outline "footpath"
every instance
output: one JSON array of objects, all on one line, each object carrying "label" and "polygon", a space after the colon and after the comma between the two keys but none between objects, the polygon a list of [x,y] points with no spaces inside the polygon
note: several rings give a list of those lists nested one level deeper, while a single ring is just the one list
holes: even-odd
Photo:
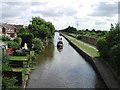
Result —
[{"label": "footpath", "polygon": [[111,89],[115,89],[120,90],[120,84],[118,80],[115,76],[115,75],[112,71],[110,67],[107,63],[100,59],[96,58],[95,58],[89,54],[87,53],[80,47],[72,41],[69,39],[71,38],[77,41],[78,42],[88,46],[89,47],[93,48],[98,51],[97,48],[88,44],[78,40],[74,38],[67,35],[63,35],[63,37],[65,37],[71,45],[71,47],[72,45],[75,50],[76,48],[76,52],[77,50],[79,54],[80,53],[87,61],[91,63],[91,64],[95,70],[101,77],[105,83],[107,87],[111,90]]}]

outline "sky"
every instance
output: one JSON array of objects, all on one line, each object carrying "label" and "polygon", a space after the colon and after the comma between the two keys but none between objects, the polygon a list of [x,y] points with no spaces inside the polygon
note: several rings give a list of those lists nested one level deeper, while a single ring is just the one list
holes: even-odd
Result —
[{"label": "sky", "polygon": [[1,15],[0,20],[1,18],[0,23],[20,24],[27,25],[29,24],[32,17],[34,17],[38,16],[48,21],[52,22],[56,29],[59,30],[66,28],[69,26],[72,26],[80,30],[84,29],[88,29],[90,30],[94,29],[99,30],[109,30],[112,22],[114,24],[118,22],[118,0],[1,0],[0,3],[0,16]]}]

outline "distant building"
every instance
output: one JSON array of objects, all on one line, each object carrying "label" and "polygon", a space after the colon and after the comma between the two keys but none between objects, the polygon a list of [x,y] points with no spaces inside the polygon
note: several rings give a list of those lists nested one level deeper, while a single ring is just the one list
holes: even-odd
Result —
[{"label": "distant building", "polygon": [[10,24],[3,23],[1,24],[0,25],[0,35],[5,35],[13,38],[17,36],[16,31],[17,33],[17,30],[15,26]]},{"label": "distant building", "polygon": [[27,31],[29,31],[28,28],[28,26],[20,25],[13,25],[16,27],[16,31],[19,32],[20,29],[23,28]]},{"label": "distant building", "polygon": [[19,32],[20,29],[25,27],[23,26],[25,25],[14,25],[16,28],[16,32]]}]

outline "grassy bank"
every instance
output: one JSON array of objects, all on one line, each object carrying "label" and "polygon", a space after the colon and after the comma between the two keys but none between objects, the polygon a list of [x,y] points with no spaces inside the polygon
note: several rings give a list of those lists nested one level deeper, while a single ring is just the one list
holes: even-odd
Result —
[{"label": "grassy bank", "polygon": [[83,44],[83,43],[78,42],[77,40],[73,39],[66,35],[64,36],[67,38],[72,42],[78,46],[83,50],[88,53],[93,57],[99,57],[100,55],[98,51],[88,46]]}]

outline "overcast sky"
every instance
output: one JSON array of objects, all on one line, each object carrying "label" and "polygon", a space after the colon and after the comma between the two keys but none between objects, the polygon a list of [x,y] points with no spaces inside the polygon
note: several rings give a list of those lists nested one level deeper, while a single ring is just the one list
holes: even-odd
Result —
[{"label": "overcast sky", "polygon": [[[29,24],[32,17],[39,16],[47,21],[51,21],[54,25],[56,29],[61,29],[65,28],[69,26],[73,26],[79,29],[92,29],[109,30],[110,28],[110,24],[113,23],[113,24],[118,22],[118,0],[23,0],[14,0],[14,2],[11,0],[2,0],[2,1],[0,4],[2,10],[0,10],[0,13],[2,17],[0,21],[1,22],[15,24],[22,24],[27,25]],[[78,28],[77,26],[78,24]]]}]

